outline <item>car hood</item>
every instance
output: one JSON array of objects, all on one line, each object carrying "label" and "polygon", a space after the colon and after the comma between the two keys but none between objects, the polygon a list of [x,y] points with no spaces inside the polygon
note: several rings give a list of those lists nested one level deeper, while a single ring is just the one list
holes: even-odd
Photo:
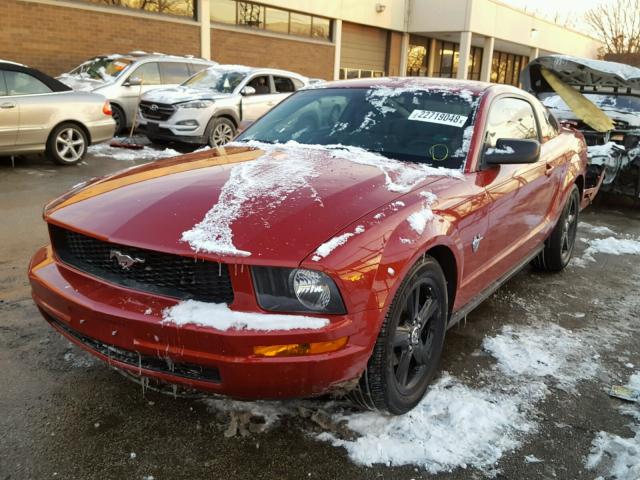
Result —
[{"label": "car hood", "polygon": [[226,151],[208,150],[136,167],[77,188],[48,206],[44,215],[48,222],[73,229],[110,242],[172,253],[216,259],[229,259],[255,264],[296,265],[327,240],[378,207],[388,204],[410,191],[451,176],[460,175],[458,171],[430,168],[423,165],[392,161],[361,151],[336,152],[313,146],[307,148],[297,144],[293,147],[262,149],[229,146]]},{"label": "car hood", "polygon": [[520,80],[525,90],[535,93],[554,91],[542,76],[540,69],[544,68],[552,72],[565,83],[573,87],[582,87],[590,89],[594,87],[601,88],[608,87],[622,89],[630,89],[634,91],[640,91],[640,69],[629,65],[612,62],[579,58],[566,55],[550,55],[536,58],[527,65],[521,73]]},{"label": "car hood", "polygon": [[169,104],[173,104],[197,100],[212,100],[231,97],[233,94],[226,94],[217,92],[207,89],[194,88],[186,86],[176,86],[178,87],[164,88],[151,90],[142,96],[142,100],[153,102]]},{"label": "car hood", "polygon": [[74,90],[79,91],[92,91],[98,88],[108,85],[110,82],[83,77],[78,75],[66,74],[61,74],[57,79]]}]

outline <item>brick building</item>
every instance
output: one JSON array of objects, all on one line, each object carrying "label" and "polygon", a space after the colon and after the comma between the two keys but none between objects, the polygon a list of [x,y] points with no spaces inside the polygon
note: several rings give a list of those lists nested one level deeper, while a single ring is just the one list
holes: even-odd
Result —
[{"label": "brick building", "polygon": [[218,62],[282,68],[323,79],[392,75],[424,75],[479,79],[516,84],[519,72],[529,59],[543,53],[564,53],[591,58],[596,58],[600,43],[589,37],[527,14],[493,0],[349,0],[264,0],[257,2],[234,0],[0,0],[0,58],[28,64],[55,76],[98,54],[123,53],[138,50],[212,58]]}]

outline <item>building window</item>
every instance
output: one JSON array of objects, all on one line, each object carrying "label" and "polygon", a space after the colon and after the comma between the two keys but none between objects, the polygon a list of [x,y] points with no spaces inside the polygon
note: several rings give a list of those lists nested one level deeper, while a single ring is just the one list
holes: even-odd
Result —
[{"label": "building window", "polygon": [[[457,77],[460,61],[459,44],[450,42],[445,42],[437,40],[436,42],[433,77],[455,78]],[[481,47],[470,47],[469,60],[467,70],[467,78],[473,80],[480,80],[483,50]]]},{"label": "building window", "polygon": [[493,56],[491,76],[491,81],[495,83],[509,84],[515,86],[519,86],[519,76],[522,70],[529,62],[529,57],[495,51]]},{"label": "building window", "polygon": [[77,0],[85,3],[128,8],[136,10],[141,10],[149,12],[173,15],[184,17],[196,18],[195,4],[196,0]]},{"label": "building window", "polygon": [[374,78],[383,77],[386,73],[383,71],[373,70],[367,69],[345,68],[340,68],[339,77],[341,79],[369,78]]},{"label": "building window", "polygon": [[331,20],[327,18],[309,15],[278,8],[265,6],[257,3],[237,0],[210,0],[210,21],[215,22],[236,25],[278,33],[327,40],[331,40]]},{"label": "building window", "polygon": [[479,47],[471,47],[468,70],[467,73],[467,78],[471,80],[480,80],[481,74],[483,53],[483,49]]},{"label": "building window", "polygon": [[431,40],[428,38],[411,35],[410,38],[407,59],[407,76],[426,76],[428,71],[429,55],[429,45]]}]

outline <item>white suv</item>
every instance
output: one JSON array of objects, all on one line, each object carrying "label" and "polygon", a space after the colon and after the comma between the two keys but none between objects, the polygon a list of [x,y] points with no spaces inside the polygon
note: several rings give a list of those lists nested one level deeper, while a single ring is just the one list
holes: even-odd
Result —
[{"label": "white suv", "polygon": [[221,146],[233,139],[241,121],[254,121],[292,93],[306,86],[310,82],[307,78],[295,73],[276,69],[256,68],[234,65],[219,65],[200,72],[176,88],[154,90],[143,95],[140,105],[138,123],[138,130],[146,135],[152,142],[159,143],[172,141],[200,145]]},{"label": "white suv", "polygon": [[188,56],[177,56],[154,53],[133,52],[125,55],[118,54],[95,57],[78,66],[69,72],[61,75],[58,79],[75,90],[90,91],[101,94],[110,101],[116,126],[116,133],[121,132],[132,124],[140,94],[155,89],[179,85],[196,73],[218,63]]}]

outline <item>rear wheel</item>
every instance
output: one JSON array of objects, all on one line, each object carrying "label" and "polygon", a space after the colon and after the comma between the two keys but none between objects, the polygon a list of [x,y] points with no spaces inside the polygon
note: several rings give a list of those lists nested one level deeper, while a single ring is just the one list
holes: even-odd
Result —
[{"label": "rear wheel", "polygon": [[574,185],[568,200],[560,217],[550,236],[545,242],[544,248],[540,254],[534,259],[533,266],[540,270],[556,272],[564,269],[568,264],[571,258],[574,248],[579,217],[580,203],[580,193],[578,187]]},{"label": "rear wheel", "polygon": [[208,128],[208,143],[211,147],[222,146],[232,141],[236,133],[236,128],[232,121],[223,117],[219,117],[212,120]]},{"label": "rear wheel", "polygon": [[77,163],[82,160],[87,151],[88,143],[88,139],[83,129],[78,125],[71,123],[63,123],[55,128],[50,135],[47,142],[46,151],[48,157],[55,162],[62,165],[69,165]]},{"label": "rear wheel", "polygon": [[427,256],[412,268],[397,293],[382,326],[371,357],[359,383],[359,387],[351,395],[355,402],[368,409],[380,410],[394,414],[404,414],[416,406],[422,399],[435,373],[442,352],[448,314],[448,303],[445,278],[442,269],[433,258]]}]

